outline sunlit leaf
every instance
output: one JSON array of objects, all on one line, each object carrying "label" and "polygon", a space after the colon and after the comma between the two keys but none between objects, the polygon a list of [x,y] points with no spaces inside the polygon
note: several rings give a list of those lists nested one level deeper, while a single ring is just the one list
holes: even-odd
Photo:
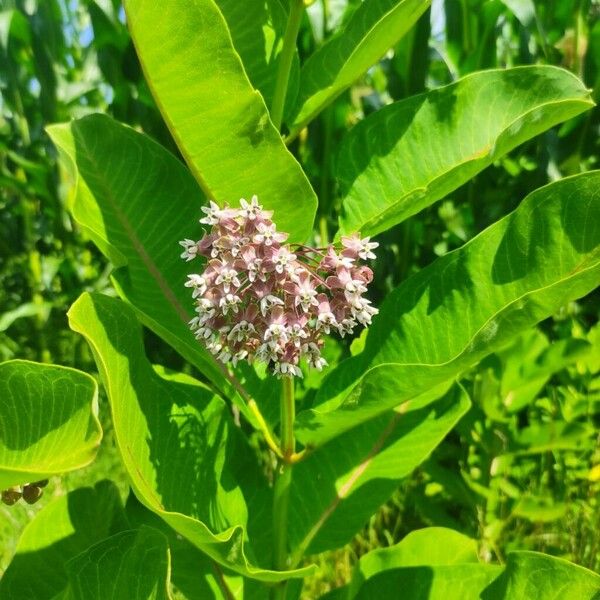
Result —
[{"label": "sunlit leaf", "polygon": [[37,600],[52,600],[67,587],[67,562],[94,544],[118,532],[129,528],[117,489],[111,482],[102,481],[93,488],[80,488],[50,502],[28,523],[19,540],[15,556],[0,581],[0,597],[4,600],[21,600],[25,597]]},{"label": "sunlit leaf", "polygon": [[187,325],[193,314],[191,298],[184,286],[187,276],[193,270],[180,257],[179,240],[202,233],[199,225],[194,226],[199,217],[202,194],[188,170],[173,156],[149,138],[102,115],[93,115],[68,124],[49,127],[49,134],[60,151],[63,164],[73,190],[70,200],[70,209],[75,219],[116,267],[113,278],[120,294],[134,306],[146,325],[160,335],[218,385],[222,385],[222,374],[210,354],[197,343]]},{"label": "sunlit leaf", "polygon": [[292,132],[296,132],[315,117],[318,113],[373,65],[411,28],[430,5],[430,0],[366,0],[360,4],[349,20],[344,24],[338,32],[312,55],[302,67],[300,75],[300,86],[296,108],[296,114],[290,127]]},{"label": "sunlit leaf", "polygon": [[94,459],[102,436],[101,428],[97,416],[97,385],[92,377],[74,369],[19,360],[0,363],[0,490],[19,484],[34,482],[85,466]]},{"label": "sunlit leaf", "polygon": [[225,403],[208,388],[188,376],[161,376],[152,367],[144,355],[140,328],[132,310],[120,301],[106,296],[83,294],[69,312],[69,321],[72,328],[86,337],[94,352],[110,402],[116,440],[136,495],[145,506],[156,513],[178,532],[216,561],[244,575],[266,581],[307,575],[307,569],[285,572],[270,571],[270,513],[271,495],[254,456],[229,414]]},{"label": "sunlit leaf", "polygon": [[555,182],[530,194],[513,213],[494,224],[461,248],[439,259],[409,279],[387,296],[367,336],[365,351],[345,361],[330,373],[319,390],[315,407],[298,414],[296,433],[303,443],[313,445],[322,443],[357,423],[373,417],[405,401],[413,399],[454,378],[518,334],[552,314],[570,301],[585,295],[600,284],[600,172],[593,172]]},{"label": "sunlit leaf", "polygon": [[348,133],[341,147],[337,165],[337,174],[343,199],[340,227],[342,233],[360,231],[364,235],[374,235],[397,224],[445,196],[518,145],[557,124],[593,107],[589,90],[572,74],[559,68],[547,66],[529,66],[512,69],[474,73],[451,85],[389,105],[366,118]]},{"label": "sunlit leaf", "polygon": [[[289,232],[293,242],[303,242],[310,234],[317,203],[315,194],[297,161],[287,149],[271,121],[262,97],[252,87],[237,53],[224,17],[213,0],[172,0],[167,3],[158,3],[152,0],[127,0],[125,4],[129,27],[150,88],[179,148],[207,197],[230,203],[257,194],[266,207],[275,211],[274,220],[281,230]],[[236,42],[241,43],[236,32]]]},{"label": "sunlit leaf", "polygon": [[348,600],[397,597],[400,593],[413,600],[507,600],[531,598],[559,598],[566,600],[593,600],[600,591],[600,576],[590,571],[561,559],[534,552],[513,552],[508,554],[505,567],[478,562],[474,541],[456,532],[441,528],[427,528],[411,533],[398,544],[389,548],[374,551],[362,557],[355,570],[351,583],[340,596]]}]

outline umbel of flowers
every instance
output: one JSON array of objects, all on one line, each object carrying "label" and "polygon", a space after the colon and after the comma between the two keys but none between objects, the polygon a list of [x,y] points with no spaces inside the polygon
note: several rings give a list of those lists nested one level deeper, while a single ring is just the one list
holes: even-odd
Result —
[{"label": "umbel of flowers", "polygon": [[250,202],[240,199],[240,208],[220,207],[213,202],[203,209],[205,216],[199,221],[210,228],[200,241],[186,239],[180,242],[185,251],[180,256],[188,262],[201,256],[207,259],[203,273],[190,274],[185,285],[191,288],[197,314],[189,323],[197,338],[223,363],[256,360],[266,363],[270,371],[278,376],[303,376],[298,363],[304,357],[309,365],[319,370],[327,364],[321,354],[323,335],[334,331],[343,336],[352,332],[357,323],[367,327],[377,311],[364,295],[374,273],[360,261],[376,258],[372,250],[379,245],[357,235],[341,238],[341,247],[314,248],[285,244],[289,234],[279,232],[271,219],[272,211],[264,211],[254,195]]}]

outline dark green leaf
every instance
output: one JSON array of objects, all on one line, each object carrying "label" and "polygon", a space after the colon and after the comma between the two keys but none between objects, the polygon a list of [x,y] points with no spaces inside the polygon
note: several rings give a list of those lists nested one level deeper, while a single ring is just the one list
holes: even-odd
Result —
[{"label": "dark green leaf", "polygon": [[427,407],[405,413],[401,410],[392,411],[351,430],[322,446],[294,467],[290,512],[290,540],[293,552],[315,553],[341,546],[349,542],[381,504],[385,502],[397,487],[399,480],[408,475],[427,457],[471,406],[467,394],[455,385],[443,399]]},{"label": "dark green leaf", "polygon": [[156,600],[170,600],[169,588],[170,557],[166,537],[157,530],[144,526],[140,529],[120,532],[90,547],[67,563],[68,586],[64,593],[60,596],[60,600]]},{"label": "dark green leaf", "polygon": [[43,508],[26,527],[20,539],[15,556],[0,581],[0,597],[4,600],[21,600],[28,598],[39,600],[50,600],[65,589],[67,582],[67,562],[94,544],[115,533],[129,528],[117,489],[111,482],[102,481],[93,488],[81,488],[53,501]]}]

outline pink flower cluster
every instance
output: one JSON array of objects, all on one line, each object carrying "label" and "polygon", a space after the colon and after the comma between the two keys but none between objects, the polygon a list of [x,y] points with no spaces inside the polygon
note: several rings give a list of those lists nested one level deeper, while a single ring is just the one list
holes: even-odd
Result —
[{"label": "pink flower cluster", "polygon": [[319,370],[327,364],[321,353],[323,344],[322,335],[336,330],[342,337],[351,332],[357,324],[369,325],[372,317],[378,312],[363,295],[373,276],[372,270],[358,261],[376,258],[372,250],[379,245],[357,235],[341,238],[341,248],[313,249],[305,246],[284,244],[289,235],[278,231],[271,219],[273,212],[263,210],[254,195],[249,203],[241,198],[239,209],[220,207],[213,202],[202,209],[206,216],[199,221],[211,228],[199,242],[187,239],[180,242],[184,249],[181,257],[187,261],[202,255],[208,259],[203,273],[189,275],[185,286],[191,288],[197,314],[189,323],[196,336],[222,363],[259,360],[268,364],[269,370],[278,376],[303,376],[298,363],[304,357],[309,365]]}]

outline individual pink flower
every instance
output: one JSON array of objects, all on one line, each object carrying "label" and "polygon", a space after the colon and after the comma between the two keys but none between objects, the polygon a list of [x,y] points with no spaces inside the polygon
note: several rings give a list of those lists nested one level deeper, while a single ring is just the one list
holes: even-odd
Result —
[{"label": "individual pink flower", "polygon": [[345,249],[342,253],[344,256],[353,258],[358,257],[364,260],[375,259],[376,257],[372,250],[378,247],[379,243],[371,242],[369,237],[361,239],[358,234],[354,234],[351,236],[342,236],[341,241]]}]

